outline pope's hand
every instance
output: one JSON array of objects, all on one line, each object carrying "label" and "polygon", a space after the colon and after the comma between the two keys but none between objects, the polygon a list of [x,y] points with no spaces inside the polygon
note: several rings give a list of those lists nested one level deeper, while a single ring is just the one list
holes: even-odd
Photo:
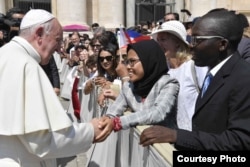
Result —
[{"label": "pope's hand", "polygon": [[93,119],[89,122],[93,125],[94,129],[94,137],[93,142],[97,142],[95,140],[95,138],[101,134],[102,130],[98,127],[99,125],[99,119],[95,118]]},{"label": "pope's hand", "polygon": [[95,142],[100,142],[105,140],[110,134],[113,130],[113,123],[112,119],[106,116],[105,116],[99,119],[99,121],[98,128],[103,131],[95,138]]}]

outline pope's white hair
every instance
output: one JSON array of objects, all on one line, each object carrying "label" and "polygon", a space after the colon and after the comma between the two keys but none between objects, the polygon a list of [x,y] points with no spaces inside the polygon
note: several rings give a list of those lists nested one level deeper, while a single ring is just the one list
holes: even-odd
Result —
[{"label": "pope's white hair", "polygon": [[50,20],[44,23],[40,24],[36,24],[30,27],[23,29],[20,30],[19,35],[19,36],[26,37],[30,36],[31,35],[35,32],[37,28],[42,27],[44,28],[44,32],[47,34],[50,34],[51,30],[53,26],[53,21],[55,19]]}]

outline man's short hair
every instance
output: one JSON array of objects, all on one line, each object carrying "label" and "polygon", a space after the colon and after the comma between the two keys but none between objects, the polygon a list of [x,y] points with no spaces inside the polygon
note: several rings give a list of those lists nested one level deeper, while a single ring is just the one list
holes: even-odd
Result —
[{"label": "man's short hair", "polygon": [[208,28],[209,26],[209,31],[215,33],[213,34],[209,34],[212,35],[216,35],[221,36],[228,40],[232,49],[237,49],[239,43],[242,37],[243,33],[243,31],[242,26],[238,26],[242,24],[241,23],[235,12],[229,11],[228,10],[219,8],[220,9],[214,9],[210,11],[199,19],[197,22],[204,22],[203,24],[205,25],[207,21]]}]

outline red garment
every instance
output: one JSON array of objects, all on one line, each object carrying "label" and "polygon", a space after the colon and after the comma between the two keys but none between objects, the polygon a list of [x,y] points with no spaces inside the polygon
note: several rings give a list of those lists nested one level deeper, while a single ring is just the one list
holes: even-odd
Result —
[{"label": "red garment", "polygon": [[74,112],[74,114],[79,121],[80,119],[80,110],[81,106],[80,108],[80,103],[78,95],[78,87],[79,79],[80,78],[76,77],[75,78],[72,91],[71,93],[72,97],[72,101]]}]

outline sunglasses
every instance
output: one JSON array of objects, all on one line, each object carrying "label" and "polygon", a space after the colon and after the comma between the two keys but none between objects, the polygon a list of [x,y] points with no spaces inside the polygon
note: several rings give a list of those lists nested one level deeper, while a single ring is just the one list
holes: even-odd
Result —
[{"label": "sunglasses", "polygon": [[95,44],[97,45],[92,45],[93,48],[95,48],[95,47],[100,49],[102,46],[102,45]]},{"label": "sunglasses", "polygon": [[194,47],[200,44],[202,41],[216,38],[221,39],[226,39],[224,37],[220,36],[191,36],[191,43],[190,44]]},{"label": "sunglasses", "polygon": [[109,62],[113,59],[113,56],[111,55],[109,56],[103,57],[99,57],[99,61],[102,62],[105,60]]}]

